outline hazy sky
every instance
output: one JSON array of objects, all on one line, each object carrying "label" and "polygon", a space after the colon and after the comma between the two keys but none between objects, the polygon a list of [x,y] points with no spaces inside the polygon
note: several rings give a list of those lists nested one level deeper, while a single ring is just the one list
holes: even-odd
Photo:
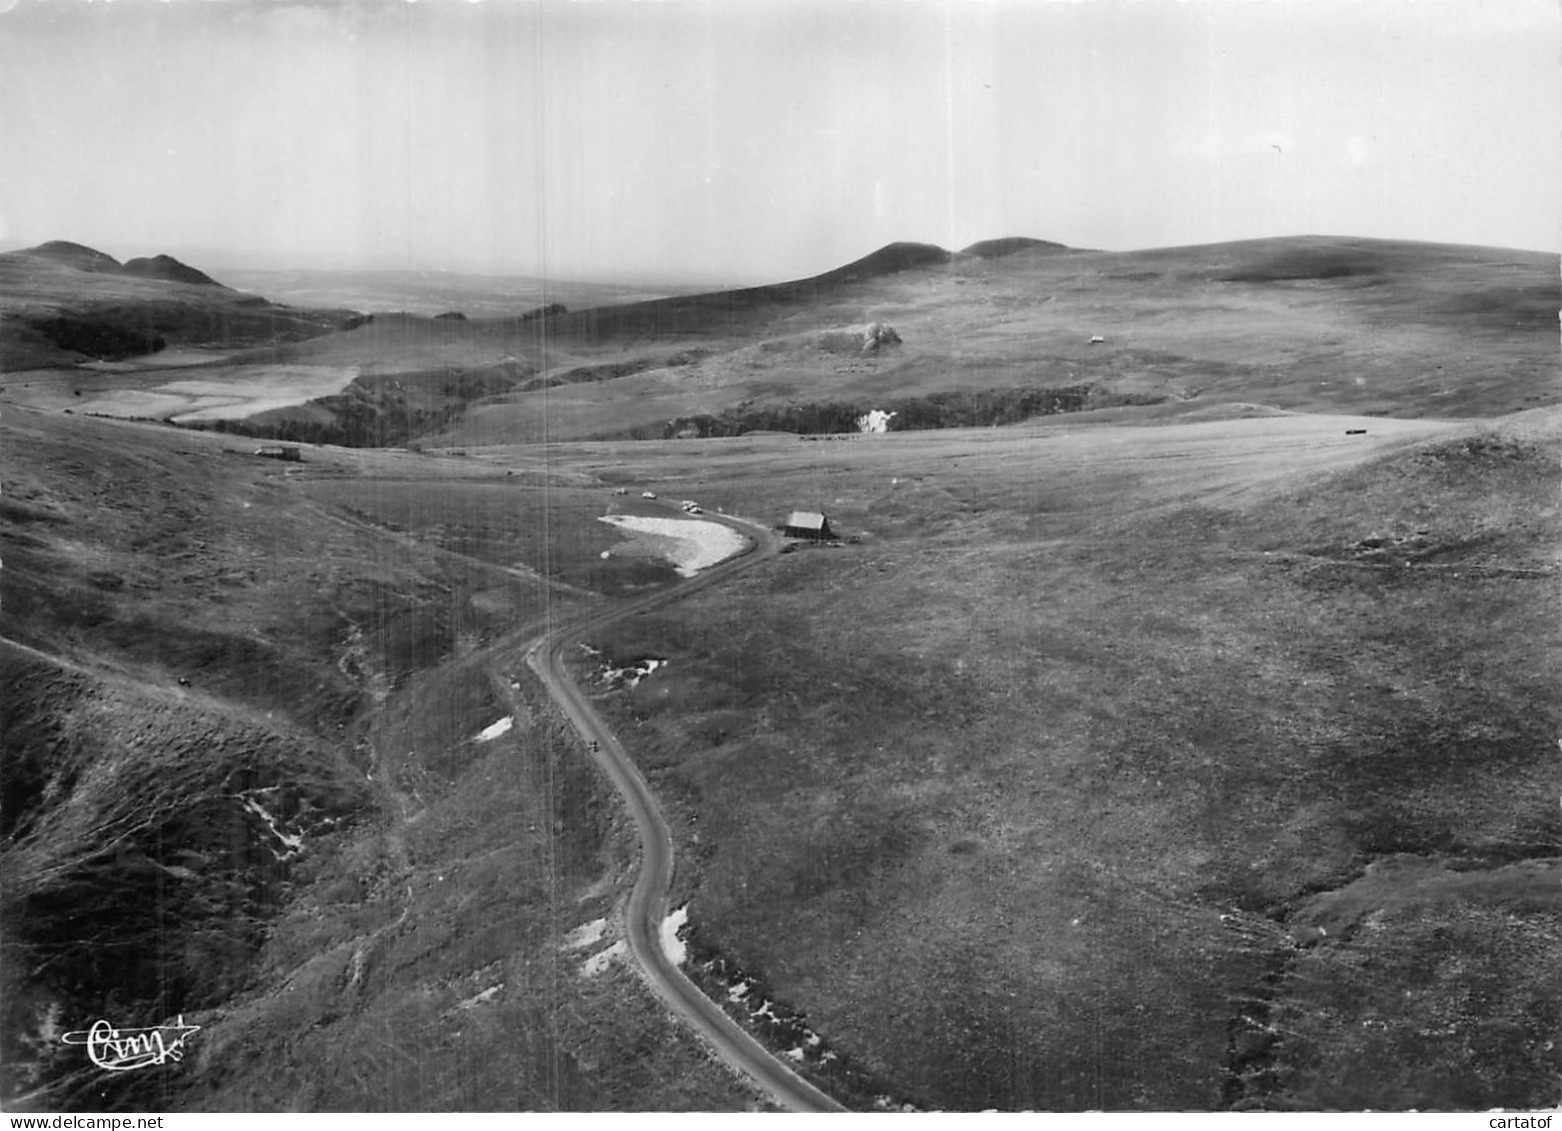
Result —
[{"label": "hazy sky", "polygon": [[627,272],[720,279],[776,279],[820,272],[900,238],[959,248],[978,239],[1019,234],[1118,250],[1303,232],[1379,236],[1558,250],[1562,192],[1562,25],[1556,0],[637,0],[403,0],[292,2],[284,0],[0,0],[0,241],[10,246],[66,237],[122,257],[163,249],[207,265],[228,252],[285,264],[381,265],[601,277]]}]

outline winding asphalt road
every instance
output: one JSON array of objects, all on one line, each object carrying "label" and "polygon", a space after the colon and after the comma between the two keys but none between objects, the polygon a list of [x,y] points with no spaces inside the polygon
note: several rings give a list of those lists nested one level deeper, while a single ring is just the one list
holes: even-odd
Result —
[{"label": "winding asphalt road", "polygon": [[583,638],[621,619],[673,602],[715,584],[778,553],[782,543],[764,527],[707,514],[705,520],[720,522],[756,540],[752,549],[673,588],[555,628],[528,648],[525,659],[588,743],[595,743],[594,755],[622,795],[636,823],[642,845],[640,870],[626,910],[628,945],[655,992],[689,1025],[704,1037],[727,1063],[739,1069],[785,1109],[803,1112],[836,1112],[846,1110],[770,1053],[699,990],[660,947],[660,927],[668,912],[668,892],[673,870],[672,837],[655,798],[633,761],[565,670],[564,652]]}]

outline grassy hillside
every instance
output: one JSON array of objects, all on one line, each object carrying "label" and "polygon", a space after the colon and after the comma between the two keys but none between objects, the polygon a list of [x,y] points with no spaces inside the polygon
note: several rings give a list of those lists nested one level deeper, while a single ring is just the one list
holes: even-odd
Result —
[{"label": "grassy hillside", "polygon": [[669,665],[614,704],[656,786],[690,821],[681,876],[699,939],[825,1035],[826,1047],[900,1100],[946,1108],[1152,1109],[1535,1106],[1555,1102],[1562,837],[1554,801],[1555,733],[1556,417],[1531,415],[1488,428],[1285,417],[1159,428],[889,437],[783,451],[784,441],[735,441],[709,464],[689,445],[666,457],[667,488],[728,505],[821,505],[860,545],[793,553],[774,568],[597,641],[612,663],[654,654]]},{"label": "grassy hillside", "polygon": [[[599,324],[560,322],[547,349],[617,348],[619,358],[647,356],[652,342],[698,342],[711,354],[693,365],[651,367],[606,384],[504,394],[478,403],[446,437],[451,442],[523,442],[541,437],[545,419],[552,439],[649,432],[686,417],[713,416],[741,421],[755,413],[830,401],[857,415],[899,399],[990,391],[1089,386],[1098,403],[1160,403],[1193,409],[1228,402],[1264,403],[1294,410],[1413,416],[1494,416],[1555,400],[1555,314],[1562,302],[1555,255],[1394,242],[1311,237],[1122,254],[1026,248],[998,258],[959,255],[942,264],[919,263],[892,274],[615,309]],[[874,321],[893,325],[903,344],[877,352],[841,352],[833,336]]]},{"label": "grassy hillside", "polygon": [[[596,946],[571,946],[566,936],[579,924],[611,919],[631,872],[634,837],[543,697],[524,686],[515,643],[607,590],[666,583],[672,570],[604,562],[576,531],[608,533],[575,480],[535,460],[483,461],[312,449],[303,464],[281,464],[227,449],[223,437],[9,408],[1,421],[0,672],[9,691],[0,710],[0,888],[4,893],[4,1093],[8,1110],[291,1110],[742,1108],[756,1101],[715,1067],[611,954],[588,974],[584,964],[618,936],[610,924]],[[104,1016],[119,1026],[160,1024],[180,1013],[202,1030],[167,1069],[104,1076],[58,1035]],[[502,740],[478,742],[482,730],[508,714],[517,724]],[[509,507],[484,506],[503,487]]]},{"label": "grassy hillside", "polygon": [[[711,1066],[610,953],[634,844],[615,802],[524,670],[520,648],[541,616],[668,581],[667,569],[599,555],[615,535],[597,520],[620,484],[767,519],[816,506],[854,543],[802,550],[601,638],[583,669],[680,829],[677,885],[715,992],[747,981],[821,1037],[804,1067],[854,1105],[1148,1109],[1538,1106],[1553,1089],[1560,837],[1549,780],[1554,738],[1555,414],[1526,412],[1489,425],[1268,413],[1158,426],[1070,423],[869,437],[822,445],[781,437],[495,451],[462,458],[309,449],[299,467],[224,453],[221,436],[11,412],[6,612],[18,706],[5,721],[7,749],[28,751],[27,775],[7,780],[7,942],[72,974],[13,984],[9,1092],[45,1108],[101,1102],[46,1036],[64,1018],[106,1009],[107,976],[67,922],[108,883],[140,907],[131,980],[111,1000],[144,1018],[164,1018],[177,998],[203,1033],[182,1074],[126,1082],[123,1103],[183,1109],[728,1108],[753,1102]],[[633,688],[601,683],[598,670],[652,656],[669,662]],[[283,861],[288,847],[246,797],[307,848]],[[491,743],[476,736],[505,715],[514,728]]]}]

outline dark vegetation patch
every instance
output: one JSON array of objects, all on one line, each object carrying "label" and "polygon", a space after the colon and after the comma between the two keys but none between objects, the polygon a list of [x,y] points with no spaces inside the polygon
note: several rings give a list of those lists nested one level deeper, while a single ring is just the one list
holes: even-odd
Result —
[{"label": "dark vegetation patch", "polygon": [[1219,276],[1221,282],[1266,284],[1275,282],[1344,280],[1354,279],[1369,283],[1381,281],[1390,267],[1383,257],[1371,250],[1345,247],[1301,247],[1288,250],[1282,254],[1247,264],[1240,269]]},{"label": "dark vegetation patch", "polygon": [[516,391],[530,391],[542,388],[551,388],[565,385],[613,380],[658,368],[688,367],[712,355],[713,350],[697,348],[679,351],[670,355],[656,357],[648,356],[600,364],[575,366],[565,370],[530,379],[518,386]]},{"label": "dark vegetation patch", "polygon": [[518,379],[510,372],[453,370],[357,377],[340,393],[311,400],[304,407],[313,411],[308,416],[290,409],[263,413],[241,420],[222,420],[194,426],[252,438],[356,447],[401,447],[423,436],[444,431],[460,420],[475,400],[514,389]]},{"label": "dark vegetation patch", "polygon": [[1562,304],[1562,282],[1525,286],[1508,286],[1490,287],[1455,295],[1440,302],[1433,314],[1447,314],[1458,318],[1474,316],[1487,322],[1494,330],[1545,331],[1555,327]]},{"label": "dark vegetation patch", "polygon": [[166,347],[167,340],[147,326],[126,326],[121,319],[104,317],[94,318],[63,316],[33,321],[31,327],[61,349],[105,360],[113,360],[158,352]]},{"label": "dark vegetation patch", "polygon": [[27,321],[27,327],[62,351],[108,360],[145,355],[173,345],[203,348],[236,348],[300,341],[343,328],[351,312],[294,310],[223,289],[221,301],[194,303],[175,298],[159,298],[136,302],[84,303],[69,311]]},{"label": "dark vegetation patch", "polygon": [[0,495],[0,516],[9,522],[25,524],[57,524],[65,521],[64,517],[55,510],[30,504],[7,495]]},{"label": "dark vegetation patch", "polygon": [[806,435],[859,433],[858,419],[873,409],[894,413],[887,426],[890,431],[989,426],[1015,423],[1035,417],[1077,411],[1103,400],[1090,386],[1077,385],[1055,388],[1021,388],[935,393],[920,397],[836,402],[797,403],[774,406],[748,405],[719,414],[678,418],[658,427],[631,429],[626,439],[665,439],[695,435],[700,437],[735,436],[751,432],[780,431]]}]

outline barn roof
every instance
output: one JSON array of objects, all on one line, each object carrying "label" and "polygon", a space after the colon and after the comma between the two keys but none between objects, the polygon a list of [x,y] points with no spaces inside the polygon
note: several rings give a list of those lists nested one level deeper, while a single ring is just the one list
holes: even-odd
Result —
[{"label": "barn roof", "polygon": [[826,524],[825,516],[821,513],[796,511],[792,513],[786,525],[793,528],[821,530],[825,528]]}]

